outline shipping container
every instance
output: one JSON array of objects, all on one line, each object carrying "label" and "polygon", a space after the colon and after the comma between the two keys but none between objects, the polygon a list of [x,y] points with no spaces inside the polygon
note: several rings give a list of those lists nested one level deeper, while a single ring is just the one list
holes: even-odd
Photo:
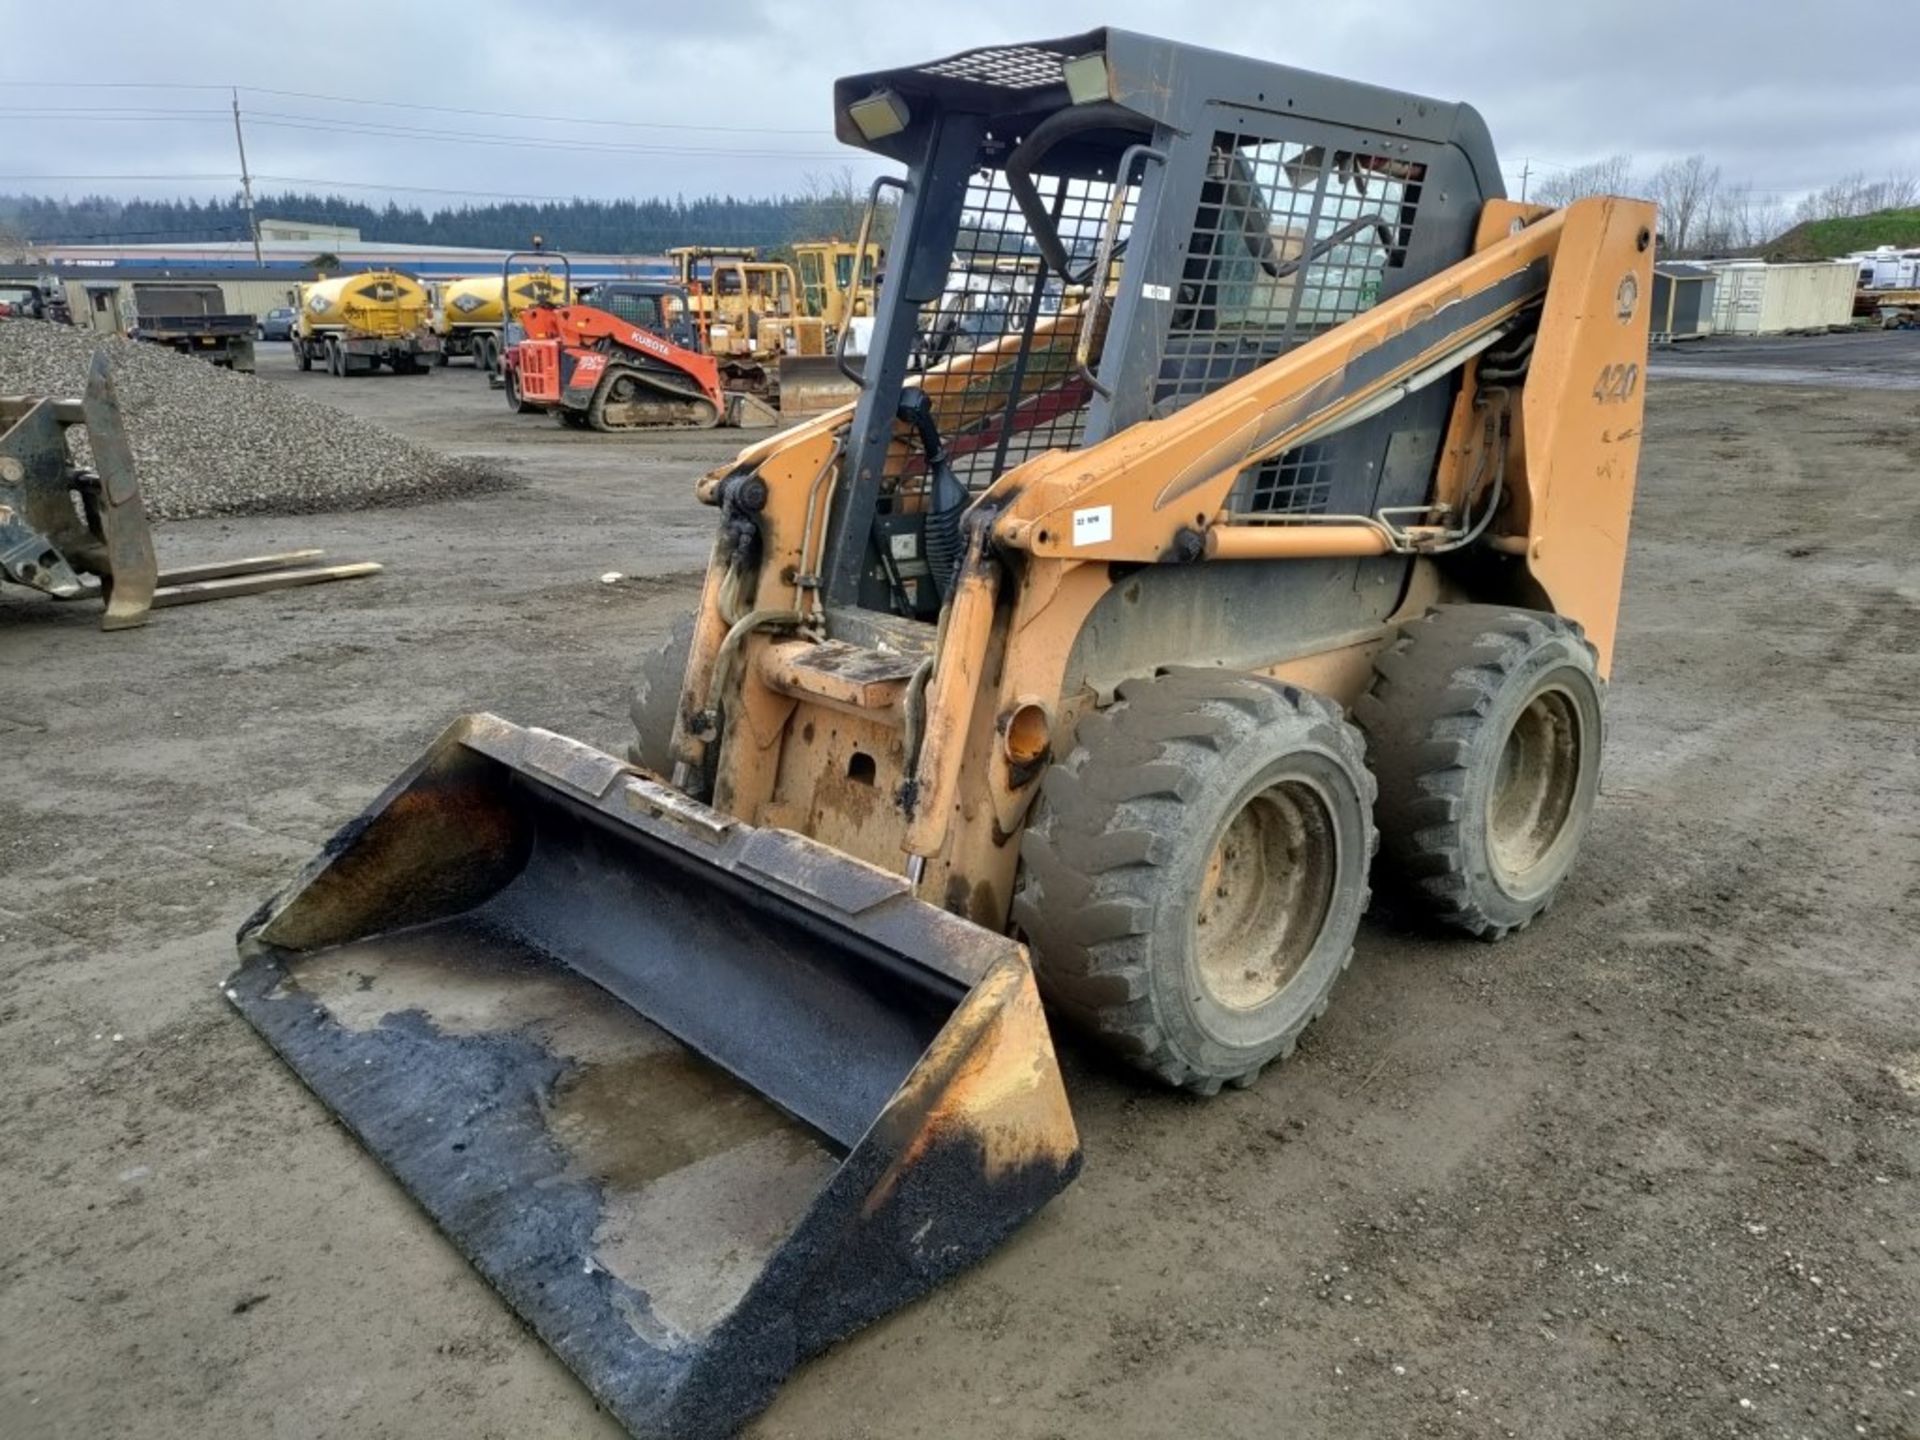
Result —
[{"label": "shipping container", "polygon": [[1757,335],[1849,325],[1859,270],[1853,259],[1798,263],[1770,264],[1758,261],[1712,262],[1716,280],[1713,309],[1713,328],[1716,333]]}]

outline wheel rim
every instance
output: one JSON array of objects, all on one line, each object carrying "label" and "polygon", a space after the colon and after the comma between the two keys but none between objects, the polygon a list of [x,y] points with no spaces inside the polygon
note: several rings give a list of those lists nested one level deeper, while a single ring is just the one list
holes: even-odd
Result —
[{"label": "wheel rim", "polygon": [[1496,875],[1506,883],[1520,885],[1549,858],[1574,813],[1582,766],[1582,739],[1578,708],[1570,692],[1555,685],[1537,692],[1516,717],[1505,739],[1493,783],[1488,812],[1489,852]]},{"label": "wheel rim", "polygon": [[1332,815],[1318,789],[1301,780],[1287,780],[1259,792],[1236,813],[1214,847],[1205,872],[1195,919],[1195,958],[1201,984],[1210,998],[1227,1010],[1255,1010],[1281,992],[1306,963],[1324,926],[1333,901],[1337,864]]}]

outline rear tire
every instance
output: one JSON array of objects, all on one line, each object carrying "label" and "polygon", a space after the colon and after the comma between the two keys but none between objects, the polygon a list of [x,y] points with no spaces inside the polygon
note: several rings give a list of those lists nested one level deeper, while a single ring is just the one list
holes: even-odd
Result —
[{"label": "rear tire", "polygon": [[1137,1067],[1172,1085],[1211,1095],[1224,1083],[1249,1084],[1267,1063],[1289,1055],[1351,959],[1355,932],[1368,904],[1373,791],[1360,736],[1330,699],[1265,678],[1217,670],[1180,670],[1122,684],[1117,703],[1082,720],[1073,754],[1049,772],[1024,838],[1012,917],[1032,945],[1038,982],[1055,1011]]},{"label": "rear tire", "polygon": [[345,358],[340,345],[330,337],[326,343],[326,366],[328,374],[335,377],[343,377],[345,373]]},{"label": "rear tire", "polygon": [[1497,941],[1545,912],[1576,859],[1596,798],[1603,736],[1603,690],[1593,649],[1576,625],[1556,615],[1491,605],[1439,606],[1402,628],[1400,637],[1377,657],[1371,689],[1355,708],[1380,785],[1376,817],[1383,844],[1383,876],[1431,919]]},{"label": "rear tire", "polygon": [[305,343],[295,338],[294,343],[296,367],[300,372],[309,372],[312,368],[312,357]]},{"label": "rear tire", "polygon": [[670,744],[678,710],[696,614],[690,611],[677,620],[667,636],[641,659],[631,699],[631,714],[636,734],[628,746],[629,759],[661,778],[671,780],[675,763]]},{"label": "rear tire", "polygon": [[517,377],[517,371],[507,371],[504,381],[505,394],[508,406],[513,413],[520,414],[534,413],[544,407],[525,401],[522,397]]}]

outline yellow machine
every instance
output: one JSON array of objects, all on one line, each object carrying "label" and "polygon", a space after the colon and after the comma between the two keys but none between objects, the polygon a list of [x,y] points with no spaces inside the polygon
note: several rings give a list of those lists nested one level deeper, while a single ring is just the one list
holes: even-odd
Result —
[{"label": "yellow machine", "polygon": [[[449,358],[462,355],[472,356],[476,369],[495,370],[503,345],[506,288],[499,273],[454,279],[439,287],[432,308],[432,328],[440,338],[443,355]],[[560,275],[538,268],[512,275],[511,310],[516,317],[532,305],[545,303],[566,304],[577,298],[569,294]]]},{"label": "yellow machine", "polygon": [[299,286],[297,297],[298,322],[293,341],[297,366],[304,371],[320,363],[334,376],[373,373],[384,365],[394,374],[415,374],[443,360],[440,340],[431,327],[431,302],[427,290],[414,278],[392,269],[342,275]]},{"label": "yellow machine", "polygon": [[721,363],[725,384],[752,393],[770,393],[775,383],[769,365],[785,354],[825,354],[824,328],[804,314],[792,266],[759,259],[753,247],[681,246],[669,249],[679,283],[688,291],[704,348]]},{"label": "yellow machine", "polygon": [[869,245],[856,282],[854,244],[834,239],[825,241],[797,242],[792,245],[803,307],[806,314],[824,320],[830,335],[836,335],[849,319],[873,315],[875,278],[881,258],[878,246]]},{"label": "yellow machine", "polygon": [[1335,996],[1377,876],[1430,922],[1495,940],[1541,916],[1575,862],[1594,804],[1641,429],[1654,221],[1650,204],[1600,196],[1554,210],[1505,200],[1491,138],[1473,109],[1109,29],[858,75],[834,88],[838,135],[906,172],[901,207],[854,403],[751,446],[698,483],[719,522],[703,595],[673,641],[642,662],[627,757],[486,714],[460,720],[243,928],[233,1001],[624,1423],[642,1437],[728,1435],[798,1362],[980,1258],[1073,1178],[1082,1158],[1045,1015],[1152,1080],[1200,1094],[1259,1083]]},{"label": "yellow machine", "polygon": [[869,243],[856,281],[854,256],[860,252],[856,245],[836,240],[797,243],[793,246],[802,304],[808,321],[819,326],[818,337],[806,333],[804,343],[778,359],[778,382],[781,411],[784,418],[808,418],[852,401],[858,389],[843,367],[840,351],[859,354],[864,347],[841,343],[850,322],[873,316],[876,278],[882,256],[878,246]]}]

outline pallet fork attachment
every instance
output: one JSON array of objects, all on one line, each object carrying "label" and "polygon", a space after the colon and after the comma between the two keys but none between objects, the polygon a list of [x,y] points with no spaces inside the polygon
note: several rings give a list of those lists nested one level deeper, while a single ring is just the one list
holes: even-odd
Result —
[{"label": "pallet fork attachment", "polygon": [[[160,570],[116,387],[104,351],[93,359],[83,400],[0,396],[0,579],[38,589],[60,600],[102,599],[102,630],[132,629],[145,623],[151,610],[376,574],[383,568],[373,561],[323,565],[324,551],[310,549]],[[73,463],[65,432],[77,426],[87,434],[93,467],[84,470]]]}]

